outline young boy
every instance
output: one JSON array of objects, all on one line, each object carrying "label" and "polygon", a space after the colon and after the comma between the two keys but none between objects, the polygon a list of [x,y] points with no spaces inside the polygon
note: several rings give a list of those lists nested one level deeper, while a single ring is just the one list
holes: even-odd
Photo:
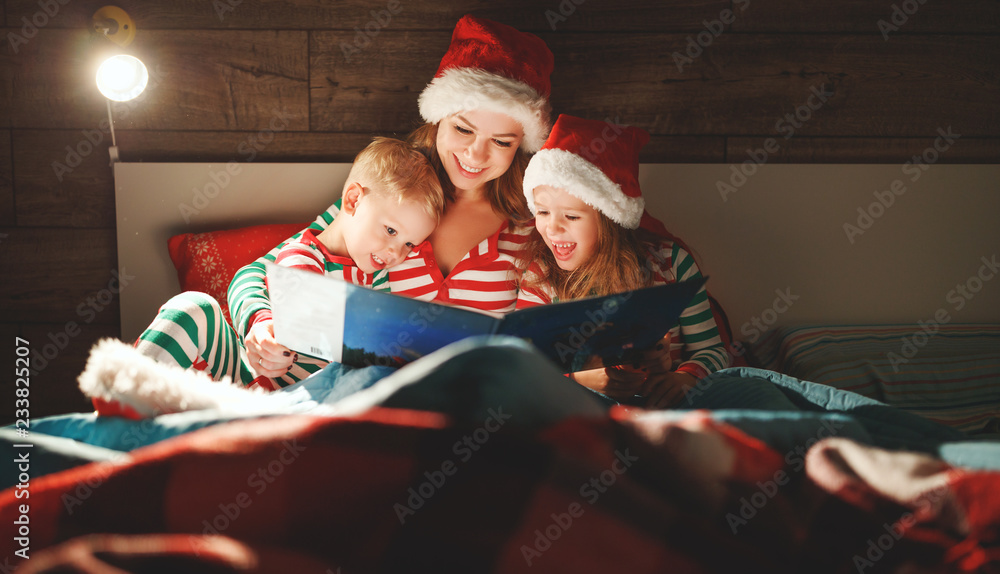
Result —
[{"label": "young boy", "polygon": [[288,243],[277,253],[275,262],[279,264],[337,276],[356,284],[387,290],[387,286],[381,280],[376,287],[375,278],[384,276],[381,271],[397,265],[433,231],[443,211],[444,203],[442,188],[430,164],[422,154],[400,140],[376,137],[355,159],[339,201],[340,212],[331,224],[320,232],[309,228],[296,240]]},{"label": "young boy", "polygon": [[[404,142],[387,138],[377,138],[356,156],[344,187],[337,216],[322,233],[310,229],[284,246],[277,254],[276,263],[335,276],[360,285],[387,290],[384,270],[399,263],[431,234],[444,209],[444,195],[435,171],[425,156]],[[227,377],[245,386],[259,386],[270,391],[290,385],[325,365],[325,361],[295,355],[296,361],[281,374],[262,376],[260,371],[273,370],[273,358],[293,356],[293,352],[274,342],[270,311],[255,311],[250,318],[252,333],[267,340],[264,346],[268,356],[250,357],[235,331],[224,319],[218,302],[203,293],[186,292],[174,297],[161,308],[155,320],[140,337],[135,346],[138,351],[159,361],[204,371],[217,381]]]}]

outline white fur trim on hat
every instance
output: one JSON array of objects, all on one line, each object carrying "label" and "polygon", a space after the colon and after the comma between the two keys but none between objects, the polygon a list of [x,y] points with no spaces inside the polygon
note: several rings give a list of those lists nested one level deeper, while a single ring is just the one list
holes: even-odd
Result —
[{"label": "white fur trim on hat", "polygon": [[547,98],[525,83],[476,68],[452,68],[432,80],[419,96],[419,110],[424,120],[430,123],[436,123],[452,115],[463,111],[480,109],[506,114],[520,123],[525,132],[521,145],[527,152],[533,153],[540,149],[548,135],[551,126],[550,115],[550,105]]},{"label": "white fur trim on hat", "polygon": [[531,158],[523,179],[523,187],[528,206],[533,215],[537,212],[532,193],[536,187],[544,185],[563,189],[601,212],[618,224],[629,229],[637,229],[644,210],[644,199],[640,197],[627,197],[619,185],[613,181],[600,169],[580,156],[565,150],[551,148],[540,151]]}]

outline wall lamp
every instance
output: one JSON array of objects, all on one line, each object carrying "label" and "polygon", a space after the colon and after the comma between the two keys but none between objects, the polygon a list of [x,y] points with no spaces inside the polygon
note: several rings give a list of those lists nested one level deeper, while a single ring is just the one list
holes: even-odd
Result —
[{"label": "wall lamp", "polygon": [[[119,160],[112,113],[111,102],[122,102],[129,101],[139,96],[148,85],[149,75],[146,66],[136,57],[125,54],[119,54],[110,57],[101,64],[97,71],[96,78],[97,87],[106,99],[112,145],[109,149],[110,159],[112,165]],[[136,28],[134,22],[124,10],[115,6],[104,6],[93,15],[93,25],[95,32],[122,47],[128,46],[135,38]]]}]

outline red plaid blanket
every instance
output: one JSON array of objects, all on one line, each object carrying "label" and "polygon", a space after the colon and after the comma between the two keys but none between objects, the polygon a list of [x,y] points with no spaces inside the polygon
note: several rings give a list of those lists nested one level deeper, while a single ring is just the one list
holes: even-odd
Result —
[{"label": "red plaid blanket", "polygon": [[[928,457],[869,449],[843,439],[823,440],[801,458],[785,456],[699,412],[674,423],[653,415],[630,416],[621,411],[606,419],[569,420],[540,432],[528,432],[506,423],[510,416],[499,406],[481,425],[456,425],[436,414],[379,408],[355,419],[291,416],[226,423],[141,449],[122,464],[96,463],[31,481],[29,498],[19,498],[14,488],[0,493],[0,522],[16,532],[3,538],[3,567],[38,572],[115,566],[114,572],[370,572],[375,571],[552,572],[872,572],[906,570],[959,572],[996,571],[1000,562],[1000,473],[959,471]],[[29,518],[19,537],[16,522]]]}]

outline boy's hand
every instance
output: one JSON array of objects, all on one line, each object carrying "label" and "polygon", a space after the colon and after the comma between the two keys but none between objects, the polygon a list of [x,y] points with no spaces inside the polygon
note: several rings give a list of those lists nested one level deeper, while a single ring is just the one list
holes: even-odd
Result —
[{"label": "boy's hand", "polygon": [[273,379],[285,374],[298,358],[297,354],[276,342],[273,332],[273,321],[269,320],[257,321],[252,327],[245,338],[245,344],[249,364],[259,376],[264,376]]}]

